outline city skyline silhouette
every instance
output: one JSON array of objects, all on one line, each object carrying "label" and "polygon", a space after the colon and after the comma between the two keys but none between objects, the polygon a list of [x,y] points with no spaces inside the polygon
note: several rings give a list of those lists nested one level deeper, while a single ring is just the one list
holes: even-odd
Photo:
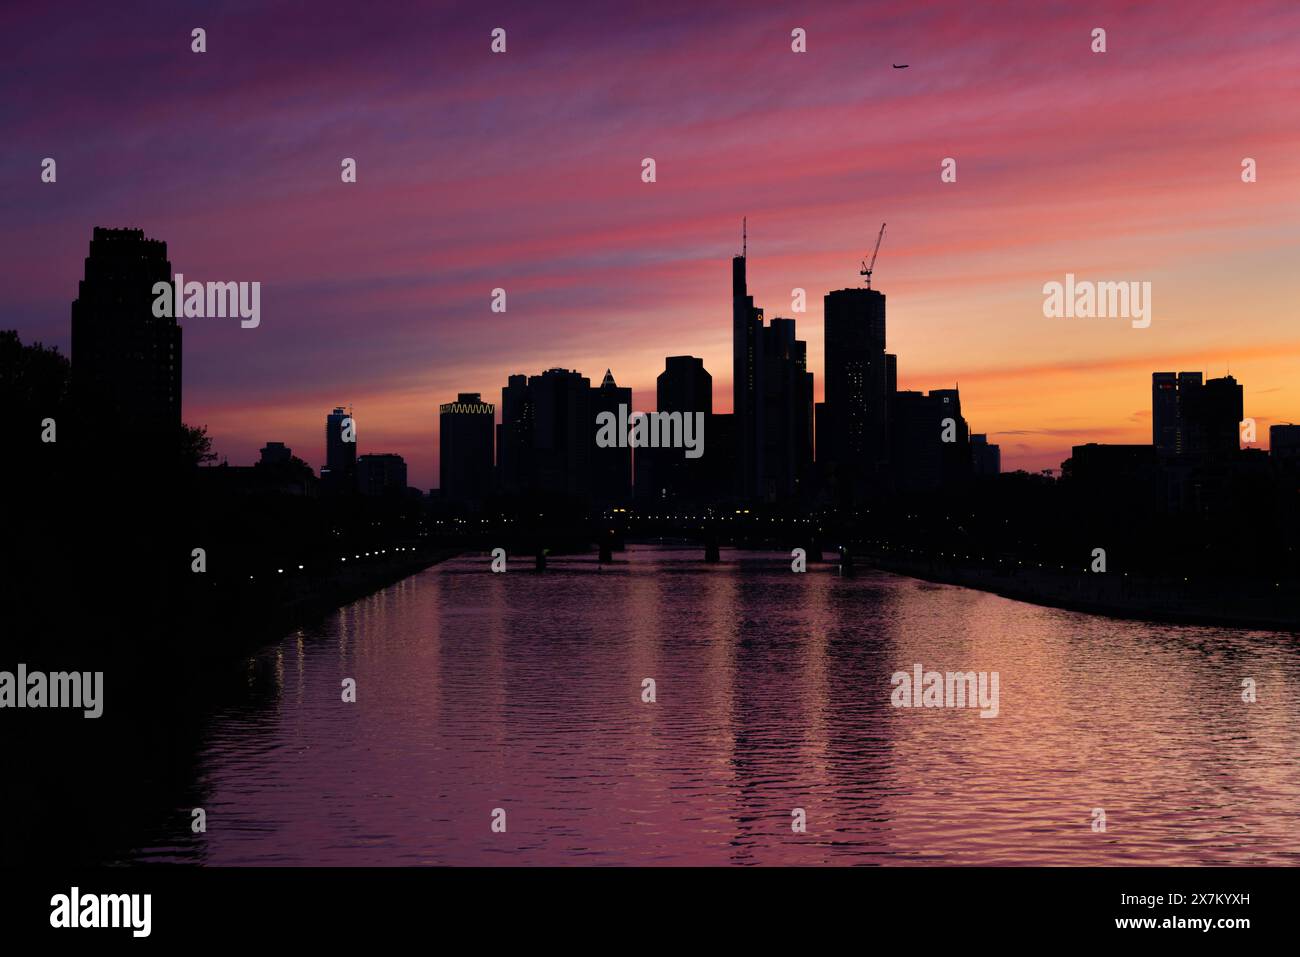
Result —
[{"label": "city skyline silhouette", "polygon": [[[853,285],[882,219],[890,223],[875,274],[891,298],[891,349],[911,359],[899,372],[904,390],[962,386],[963,401],[1002,449],[1005,468],[1058,468],[1073,444],[1140,441],[1150,431],[1146,375],[1165,367],[1238,377],[1261,431],[1295,416],[1300,345],[1288,320],[1287,224],[1295,217],[1293,124],[1280,121],[1297,53],[1282,41],[1297,12],[1280,7],[1259,23],[1216,4],[1172,30],[1158,9],[1107,10],[1112,46],[1103,56],[1074,41],[1074,19],[1049,9],[985,17],[953,9],[951,31],[928,34],[904,5],[865,11],[831,6],[808,15],[809,54],[791,53],[786,12],[748,9],[740,20],[715,7],[665,22],[649,9],[596,12],[578,28],[521,6],[500,9],[526,40],[501,57],[479,55],[491,23],[443,23],[432,13],[380,5],[381,32],[344,8],[325,8],[306,25],[277,7],[211,25],[209,52],[157,55],[140,30],[123,32],[116,55],[140,66],[104,87],[105,56],[89,38],[120,27],[108,12],[84,11],[79,31],[44,12],[13,12],[12,33],[34,38],[14,55],[13,98],[5,102],[14,148],[0,160],[9,238],[0,283],[15,292],[2,326],[68,351],[67,305],[90,225],[136,226],[164,239],[189,278],[264,283],[260,328],[192,322],[186,340],[185,407],[233,464],[254,462],[268,432],[317,461],[317,411],[347,402],[364,411],[370,448],[403,454],[416,487],[437,485],[437,450],[428,433],[440,405],[466,389],[494,395],[510,374],[563,366],[597,378],[607,368],[649,408],[664,354],[701,356],[715,379],[719,412],[729,411],[731,371],[724,258],[735,252],[738,219],[751,219],[751,288],[770,313],[797,319],[815,372],[821,373],[821,293]],[[1041,287],[1065,277],[1153,282],[1153,326],[1043,318]],[[164,5],[143,5],[151,26],[187,34],[193,25]],[[58,182],[41,183],[39,159],[58,160]],[[46,76],[30,67],[54,55],[69,66]],[[242,117],[238,135],[207,121],[211,115]],[[789,312],[793,288],[808,290],[808,313]],[[508,312],[491,313],[492,289],[507,289]],[[657,182],[641,182],[640,161],[657,159]],[[1242,158],[1258,161],[1258,181],[1241,182]],[[357,160],[357,182],[339,181],[343,158]],[[653,52],[636,46],[640,29],[660,38]],[[944,158],[957,160],[956,182],[940,180]],[[669,107],[687,97],[696,110],[677,117]],[[430,35],[443,44],[436,64],[427,57]],[[358,29],[379,44],[357,48]]]},{"label": "city skyline silhouette", "polygon": [[[832,914],[877,899],[887,939],[934,922],[1037,943],[1053,931],[1246,930],[1284,925],[1282,882],[1300,847],[1300,347],[1293,279],[1300,170],[1300,6],[1288,0],[1067,4],[817,0],[810,4],[266,2],[135,0],[0,10],[0,290],[0,406],[12,425],[0,474],[0,716],[9,772],[0,779],[0,925],[10,937],[333,944],[427,936],[442,902],[468,926],[515,925],[535,941],[560,913],[603,938],[624,937],[667,892],[711,911],[718,892],[740,889],[756,914],[796,912],[807,886]],[[725,887],[724,871],[744,867],[767,889]]]}]

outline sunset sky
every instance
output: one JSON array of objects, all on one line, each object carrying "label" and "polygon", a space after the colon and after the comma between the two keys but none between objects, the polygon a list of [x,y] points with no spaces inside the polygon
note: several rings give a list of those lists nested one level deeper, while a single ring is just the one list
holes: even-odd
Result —
[{"label": "sunset sky", "polygon": [[[261,327],[241,330],[237,320],[184,319],[184,420],[208,427],[220,455],[247,465],[267,440],[284,441],[315,467],[322,463],[325,415],[336,403],[354,406],[360,452],[402,453],[414,486],[437,486],[437,405],[470,390],[497,404],[508,374],[565,366],[599,381],[607,367],[649,409],[664,355],[698,354],[713,375],[715,410],[731,409],[729,264],[748,216],[750,290],[769,316],[795,317],[822,395],[822,295],[859,282],[858,264],[888,221],[873,285],[888,295],[888,349],[898,354],[900,389],[961,388],[965,418],[1002,447],[1004,469],[1057,467],[1078,442],[1150,442],[1150,372],[1188,370],[1237,376],[1263,442],[1270,424],[1300,420],[1300,315],[1300,3],[647,3],[130,3],[0,10],[0,327],[69,350],[70,311],[94,226],[134,226],[167,243],[172,266],[189,279],[262,282]],[[1154,322],[1145,330],[1121,320],[1044,319],[1042,286],[1069,273],[1081,279],[1151,281]],[[358,183],[340,182],[342,158],[358,160]],[[507,53],[489,52],[492,28],[507,29]],[[192,28],[206,28],[208,53],[190,52]],[[490,311],[492,288],[507,289],[508,313]],[[1107,53],[1090,52],[1092,28],[1107,29]],[[42,158],[57,159],[57,183],[40,182]],[[942,158],[957,159],[957,183],[940,182]],[[792,288],[807,289],[807,313],[791,313]],[[1242,158],[1257,160],[1258,183],[1241,182]],[[657,183],[641,182],[642,157],[657,160]],[[793,28],[806,29],[808,53],[791,52]]]}]

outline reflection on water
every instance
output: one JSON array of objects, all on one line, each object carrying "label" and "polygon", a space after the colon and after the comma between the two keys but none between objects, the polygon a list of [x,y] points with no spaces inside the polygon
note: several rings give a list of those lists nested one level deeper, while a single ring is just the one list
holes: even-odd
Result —
[{"label": "reflection on water", "polygon": [[[1300,858],[1300,722],[1297,718],[1300,655],[1292,636],[1122,622],[1022,604],[979,592],[869,572],[843,578],[827,565],[792,575],[788,556],[724,552],[721,565],[703,565],[700,552],[635,547],[602,569],[591,556],[556,560],[539,576],[521,561],[504,575],[489,573],[487,557],[466,557],[436,567],[339,611],[320,631],[293,634],[249,663],[245,694],[215,717],[200,759],[196,795],[207,813],[207,833],[190,834],[188,810],[136,853],[135,860],[197,860],[214,864],[536,864],[593,863],[1295,864]],[[891,708],[891,674],[920,662],[926,669],[1000,672],[1000,715],[983,720],[975,710]],[[357,702],[342,703],[341,681],[356,678]],[[806,809],[807,833],[791,831],[793,808]],[[494,807],[506,810],[507,833],[490,830]],[[1241,701],[1241,681],[1256,681],[1258,702]],[[640,699],[645,677],[656,679],[657,702]],[[1107,830],[1092,831],[1093,808],[1105,809]]]}]

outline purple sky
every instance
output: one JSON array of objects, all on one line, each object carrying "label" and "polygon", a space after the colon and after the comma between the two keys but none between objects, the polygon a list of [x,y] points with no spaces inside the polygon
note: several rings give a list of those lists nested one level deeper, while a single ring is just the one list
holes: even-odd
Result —
[{"label": "purple sky", "polygon": [[[961,381],[966,417],[1003,446],[1005,467],[1055,465],[1080,441],[1149,441],[1149,372],[1159,368],[1234,371],[1261,426],[1300,416],[1294,275],[1300,198],[1300,5],[1289,3],[1075,4],[672,4],[160,3],[11,7],[0,13],[1,327],[68,349],[70,311],[93,225],[136,226],[167,243],[173,266],[190,279],[263,282],[261,328],[211,318],[185,321],[185,420],[207,426],[231,463],[250,463],[265,440],[281,440],[319,466],[326,412],[336,403],[354,404],[361,452],[397,451],[407,457],[412,485],[436,486],[436,405],[471,390],[496,403],[507,374],[564,365],[598,380],[608,366],[646,409],[665,354],[700,354],[714,377],[716,409],[730,409],[729,266],[743,214],[749,216],[751,288],[769,316],[790,314],[791,288],[807,288],[809,312],[795,315],[822,391],[821,295],[858,281],[857,263],[888,219],[875,285],[890,296],[890,349],[900,354],[900,386],[930,389]],[[1153,281],[1156,313],[1150,330],[1043,319],[1041,285],[1071,272],[1092,278]],[[940,184],[939,162],[958,158],[958,183]],[[341,158],[356,157],[360,181],[340,183]],[[508,30],[508,53],[490,54],[490,30]],[[1240,182],[1240,161],[1257,158],[1259,183]],[[1108,53],[1090,52],[1090,30],[1108,29]],[[57,159],[58,183],[40,183],[40,160]],[[508,313],[489,311],[491,289],[507,289]],[[206,28],[208,53],[190,52],[190,30]],[[644,156],[658,161],[658,183],[640,182]],[[792,28],[807,30],[808,53],[790,52]]]}]

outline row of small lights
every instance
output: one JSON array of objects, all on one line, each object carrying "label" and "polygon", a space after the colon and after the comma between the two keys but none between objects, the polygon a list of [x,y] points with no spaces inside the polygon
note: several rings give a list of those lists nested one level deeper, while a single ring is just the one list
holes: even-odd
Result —
[{"label": "row of small lights", "polygon": [[[662,520],[702,520],[708,518],[718,518],[724,520],[734,520],[732,516],[695,516],[663,515]],[[789,521],[797,523],[809,523],[813,520],[809,518],[781,518],[773,517],[768,520],[773,522],[780,521],[785,522]],[[961,558],[972,560],[973,556],[954,553],[950,556],[944,551],[937,554],[941,557]],[[637,514],[625,509],[612,509],[610,513],[625,514],[631,519]],[[750,515],[750,509],[735,510],[735,515]],[[904,548],[900,550],[915,554],[919,554],[921,550]],[[661,519],[660,515],[649,515],[643,517],[653,520]],[[512,523],[515,519],[502,516],[501,519]],[[1041,568],[1047,567],[1042,563],[1036,563],[1036,567]],[[909,515],[904,516],[909,519],[921,517]],[[1065,570],[1066,565],[1059,565],[1059,570]],[[1087,566],[1082,570],[1086,573],[1091,572]],[[456,518],[455,523],[463,523],[462,519]],[[998,564],[1002,564],[1003,559],[995,559]],[[978,559],[982,562],[987,560],[982,556]],[[485,523],[490,520],[485,518],[480,522]],[[1183,576],[1185,582],[1190,580],[1187,576]],[[1129,573],[1124,571],[1123,576],[1128,577]],[[1023,566],[1023,560],[1016,563]],[[1280,583],[1275,583],[1275,587],[1280,587]],[[440,519],[437,524],[444,524]],[[890,546],[883,546],[887,551]],[[544,516],[539,512],[539,518]]]},{"label": "row of small lights", "polygon": [[[974,560],[972,555],[961,555],[957,553],[948,553],[941,551],[937,553],[939,557],[949,557],[953,559],[961,558],[967,560]],[[367,552],[354,556],[354,560],[358,560],[362,557],[377,557],[388,553],[386,548],[373,553]],[[414,547],[395,547],[392,551],[399,552],[414,551]],[[906,548],[899,549],[912,554],[924,554],[921,550]],[[979,561],[983,562],[988,561],[984,556],[980,556]],[[883,545],[883,550],[889,551],[891,546]],[[1017,561],[1017,565],[1024,566],[1024,560]],[[1037,563],[1036,567],[1041,568],[1045,567],[1043,563]],[[347,562],[346,556],[340,558],[340,562]],[[283,574],[284,569],[277,569],[277,574]],[[1090,570],[1087,566],[1082,570],[1087,574]],[[1003,560],[999,558],[994,560],[1000,565]],[[1059,565],[1060,570],[1065,570],[1066,565]],[[1188,577],[1184,576],[1184,582],[1190,581]],[[303,570],[304,566],[299,564],[298,569]],[[250,574],[249,579],[254,581],[254,576]],[[1124,572],[1123,576],[1128,577],[1129,573]],[[1280,587],[1279,581],[1274,587]],[[778,520],[773,517],[773,521]]]},{"label": "row of small lights", "polygon": [[[366,552],[359,554],[353,556],[354,560],[358,560],[363,557],[377,557],[388,553],[388,549],[383,549],[372,552]],[[408,547],[404,546],[391,549],[395,552],[406,552],[415,551],[414,547]],[[279,567],[276,574],[284,574],[284,569]],[[300,564],[296,566],[298,570],[304,570],[304,565]],[[340,562],[347,562],[347,557],[340,557]],[[255,576],[250,575],[248,580],[254,580]]]}]

